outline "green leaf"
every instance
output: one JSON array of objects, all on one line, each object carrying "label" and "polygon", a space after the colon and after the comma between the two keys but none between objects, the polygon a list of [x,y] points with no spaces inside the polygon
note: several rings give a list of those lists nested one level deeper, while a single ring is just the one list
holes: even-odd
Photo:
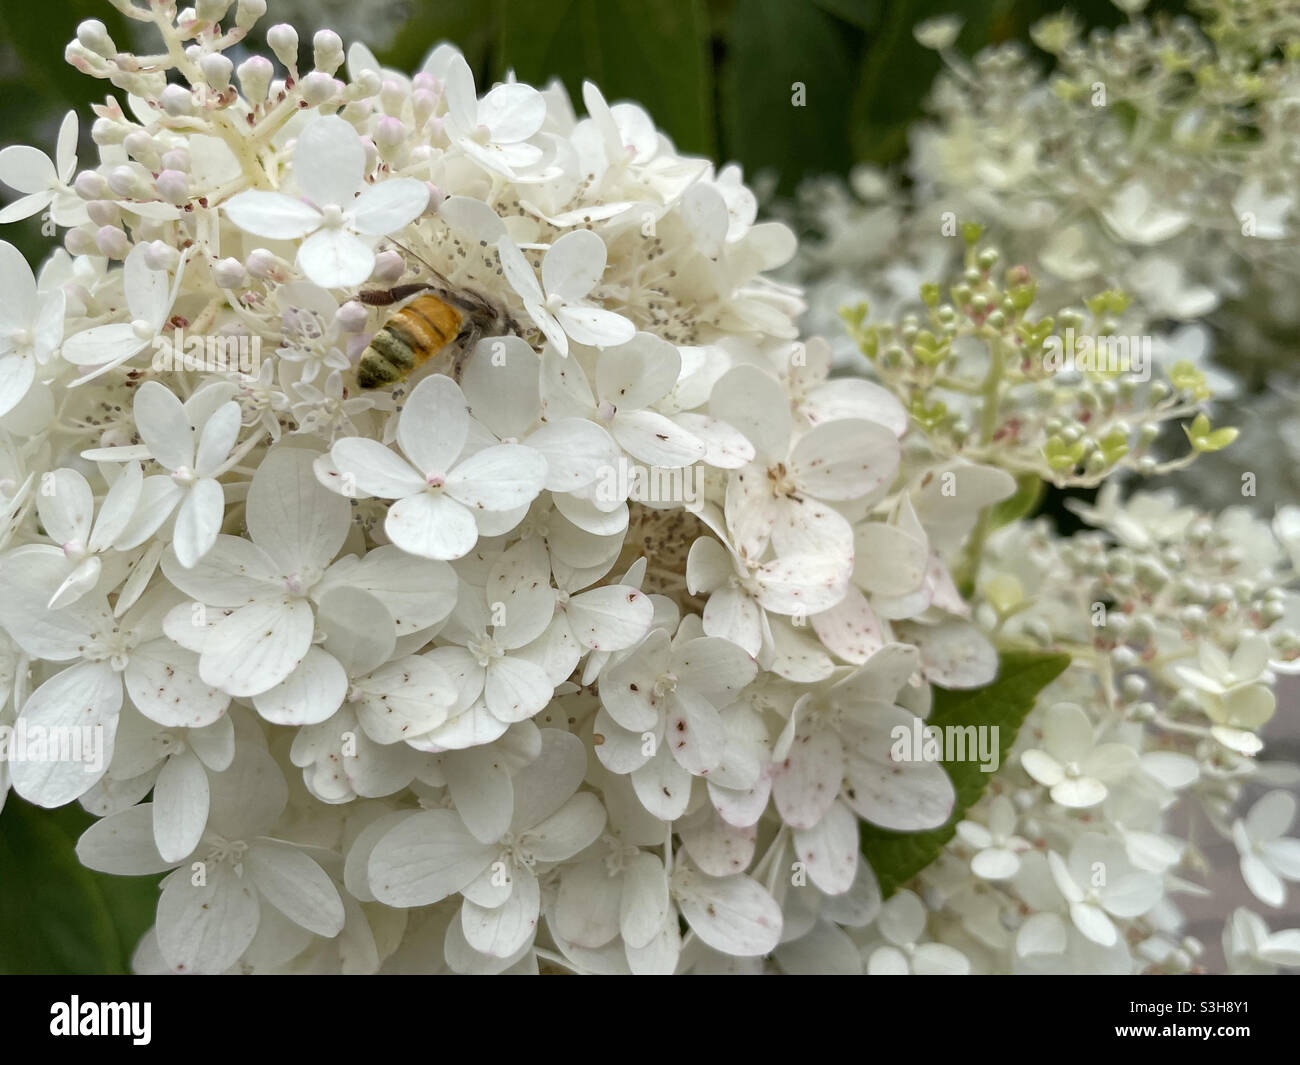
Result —
[{"label": "green leaf", "polygon": [[749,172],[769,168],[780,176],[782,190],[789,192],[804,177],[822,173],[846,173],[850,166],[848,104],[852,94],[852,61],[844,26],[820,8],[803,0],[737,0],[730,21],[723,78],[725,155],[741,161]]},{"label": "green leaf", "polygon": [[76,805],[52,811],[36,808],[11,795],[0,818],[0,975],[84,975],[129,973],[130,956],[140,937],[153,922],[160,877],[120,878],[84,869],[75,855],[75,841],[93,819]]},{"label": "green leaf", "polygon": [[683,152],[715,155],[713,79],[709,54],[708,19],[701,0],[657,0],[651,5],[638,0],[502,0],[498,67],[514,69],[521,81],[540,84],[559,76],[581,112],[581,86],[584,79],[595,82],[608,101],[633,100],[643,106]]},{"label": "green leaf", "polygon": [[813,0],[817,5],[840,20],[860,29],[869,29],[879,19],[880,7],[877,0]]},{"label": "green leaf", "polygon": [[[991,684],[979,689],[958,691],[936,688],[933,710],[926,724],[939,727],[954,726],[998,726],[999,769],[1003,763],[1039,693],[1069,666],[1069,655],[1043,652],[1007,652],[1000,656],[999,674]],[[956,789],[956,802],[950,819],[942,827],[922,833],[898,833],[864,823],[861,827],[862,852],[875,872],[884,895],[888,897],[931,863],[955,833],[955,826],[983,795],[993,775],[983,771],[976,760],[944,763]]]}]

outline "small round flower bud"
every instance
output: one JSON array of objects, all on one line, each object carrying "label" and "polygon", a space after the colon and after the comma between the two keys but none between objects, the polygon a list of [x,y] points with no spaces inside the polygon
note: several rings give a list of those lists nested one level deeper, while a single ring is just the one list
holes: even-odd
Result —
[{"label": "small round flower bud", "polygon": [[105,58],[114,58],[117,54],[117,49],[109,34],[103,22],[96,19],[90,19],[79,24],[76,31],[77,40],[84,47],[90,51]]},{"label": "small round flower bud", "polygon": [[367,307],[356,300],[349,300],[341,305],[335,315],[335,320],[341,331],[348,333],[360,333],[366,326],[368,319]]},{"label": "small round flower bud", "polygon": [[1132,720],[1140,722],[1149,722],[1155,719],[1158,713],[1157,708],[1154,703],[1148,701],[1136,703],[1129,711],[1129,716]]},{"label": "small round flower bud", "polygon": [[326,73],[318,71],[313,71],[304,77],[299,84],[303,97],[310,106],[319,106],[327,102],[337,95],[342,90],[342,84]]},{"label": "small round flower bud", "polygon": [[243,265],[237,258],[224,258],[213,264],[212,269],[214,281],[221,289],[232,289],[241,287],[247,283],[248,275]]},{"label": "small round flower bud", "polygon": [[108,175],[108,184],[114,195],[119,198],[143,199],[150,196],[151,190],[147,188],[137,171],[132,167],[124,165],[113,168]]},{"label": "small round flower bud", "polygon": [[146,244],[143,257],[146,264],[150,269],[170,272],[175,269],[179,261],[179,253],[175,247],[161,240],[157,240]]},{"label": "small round flower bud", "polygon": [[297,69],[299,41],[297,32],[293,27],[285,23],[281,23],[270,28],[267,32],[267,41],[280,63],[295,74]]},{"label": "small round flower bud", "polygon": [[239,0],[236,11],[236,28],[247,31],[262,17],[266,14],[267,8],[266,0]]},{"label": "small round flower bud", "polygon": [[1156,459],[1151,456],[1144,456],[1139,458],[1136,464],[1138,472],[1144,476],[1151,476],[1157,472],[1158,466]]},{"label": "small round flower bud", "polygon": [[178,84],[170,84],[160,93],[159,101],[162,108],[167,114],[173,117],[178,117],[191,114],[194,110],[194,103],[193,96],[190,90]]},{"label": "small round flower bud", "polygon": [[101,254],[109,258],[118,259],[125,258],[131,247],[129,239],[124,231],[120,227],[107,225],[99,228],[95,237],[95,244]]},{"label": "small round flower bud", "polygon": [[1127,700],[1133,700],[1139,698],[1146,689],[1146,683],[1141,676],[1130,674],[1122,678],[1119,685],[1122,696]]},{"label": "small round flower bud", "polygon": [[203,57],[200,67],[207,85],[215,92],[223,92],[229,85],[233,67],[232,61],[223,54],[212,53]]},{"label": "small round flower bud", "polygon": [[406,265],[402,256],[397,252],[390,249],[379,253],[375,257],[375,266],[370,278],[379,283],[392,283],[400,279],[405,270]]},{"label": "small round flower bud", "polygon": [[79,172],[73,184],[74,190],[79,197],[88,201],[107,198],[111,193],[105,177],[96,171],[87,170]]},{"label": "small round flower bud", "polygon": [[1139,660],[1137,654],[1131,648],[1121,645],[1112,650],[1110,656],[1113,667],[1118,670],[1130,669],[1137,665]]},{"label": "small round flower bud", "polygon": [[142,130],[136,130],[126,135],[122,143],[129,156],[151,170],[156,169],[161,165],[160,158],[153,138],[147,133]]},{"label": "small round flower bud", "polygon": [[373,136],[375,145],[382,157],[389,158],[400,148],[406,138],[406,130],[400,119],[384,115],[378,122]]},{"label": "small round flower bud", "polygon": [[75,228],[67,231],[64,237],[64,245],[67,251],[73,256],[90,255],[98,255],[99,251],[96,241],[95,232],[82,228]]},{"label": "small round flower bud", "polygon": [[182,146],[170,150],[163,154],[160,161],[162,168],[188,173],[191,163],[188,150]]},{"label": "small round flower bud", "polygon": [[230,6],[230,0],[196,0],[195,7],[195,16],[200,23],[211,24],[220,23],[225,16]]},{"label": "small round flower bud", "polygon": [[313,51],[314,69],[332,75],[341,65],[344,59],[344,53],[341,39],[338,34],[331,30],[322,29],[313,36]]},{"label": "small round flower bud", "polygon": [[90,201],[87,204],[87,212],[91,221],[97,226],[110,226],[117,225],[121,220],[121,212],[117,204],[110,199]]},{"label": "small round flower bud", "polygon": [[237,74],[242,93],[251,104],[259,104],[266,99],[274,71],[273,64],[263,56],[253,56],[241,63],[237,69]]},{"label": "small round flower bud", "polygon": [[159,197],[169,203],[179,206],[189,201],[190,194],[188,177],[183,172],[172,170],[162,170],[156,180],[155,184]]},{"label": "small round flower bud", "polygon": [[270,280],[281,281],[286,274],[287,263],[266,249],[258,248],[249,253],[245,260],[245,266],[249,275],[259,280]]},{"label": "small round flower bud", "polygon": [[395,79],[390,79],[383,80],[379,93],[381,107],[386,114],[400,117],[409,92],[404,85]]}]

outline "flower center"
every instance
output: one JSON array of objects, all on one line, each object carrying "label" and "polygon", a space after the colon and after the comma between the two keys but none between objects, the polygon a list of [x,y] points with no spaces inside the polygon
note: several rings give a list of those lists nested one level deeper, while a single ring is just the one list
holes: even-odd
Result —
[{"label": "flower center", "polygon": [[136,338],[142,340],[147,340],[153,337],[156,331],[154,323],[144,319],[136,319],[131,322],[132,331]]},{"label": "flower center", "polygon": [[336,204],[327,204],[321,210],[322,220],[321,224],[322,228],[341,228],[343,224],[343,212],[341,207]]},{"label": "flower center", "polygon": [[493,635],[485,634],[479,637],[472,639],[467,643],[466,648],[476,660],[480,666],[486,667],[491,660],[502,657],[503,651]]},{"label": "flower center", "polygon": [[187,466],[182,466],[173,471],[171,476],[174,482],[183,487],[191,487],[198,479],[197,475],[193,469]]},{"label": "flower center", "polygon": [[657,697],[662,698],[676,691],[678,680],[675,674],[669,672],[658,675],[654,683],[654,692]]}]

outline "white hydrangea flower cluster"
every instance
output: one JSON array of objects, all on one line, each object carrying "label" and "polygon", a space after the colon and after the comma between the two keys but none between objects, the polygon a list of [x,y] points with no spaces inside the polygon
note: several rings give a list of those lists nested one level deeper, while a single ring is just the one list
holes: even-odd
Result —
[{"label": "white hydrangea flower cluster", "polygon": [[[937,828],[954,810],[953,783],[937,763],[891,759],[891,730],[928,712],[931,684],[972,689],[993,680],[998,662],[944,564],[984,509],[1015,490],[1010,475],[957,458],[900,468],[909,417],[891,392],[866,380],[831,379],[829,347],[797,339],[798,292],[765,278],[796,251],[788,228],[761,221],[738,172],[679,155],[642,110],[585,86],[581,119],[562,89],[500,83],[481,95],[460,53],[441,45],[413,77],[382,69],[366,49],[319,31],[307,70],[289,25],[266,33],[275,56],[227,57],[265,11],[264,0],[116,5],[162,37],[157,55],[122,52],[95,21],[81,25],[67,59],[128,94],[95,108],[96,161],[75,161],[76,116],[64,122],[56,162],[23,145],[0,152],[0,177],[23,193],[6,218],[47,210],[65,245],[34,275],[13,247],[0,243],[0,666],[0,722],[29,738],[97,730],[108,753],[98,773],[71,759],[12,759],[0,784],[45,807],[77,801],[101,818],[77,847],[87,866],[117,874],[167,873],[140,971],[666,971],[820,966],[825,938],[869,927],[880,911],[880,887],[859,850],[859,819],[899,832]],[[362,387],[358,369],[389,358],[380,386]]]},{"label": "white hydrangea flower cluster", "polygon": [[[1047,689],[1019,735],[1009,766],[961,824],[951,847],[920,877],[936,940],[961,949],[977,972],[1188,972],[1199,965],[1204,945],[1187,937],[1174,895],[1203,892],[1192,879],[1208,871],[1207,835],[1235,842],[1245,885],[1264,905],[1281,908],[1288,899],[1286,881],[1300,881],[1300,839],[1294,838],[1296,766],[1258,761],[1259,731],[1276,712],[1275,673],[1300,671],[1300,595],[1295,591],[1296,559],[1286,551],[1286,515],[1275,532],[1243,507],[1212,517],[1178,504],[1171,493],[1138,493],[1122,504],[1112,483],[1081,515],[1099,530],[1062,540],[1045,521],[1009,526],[992,534],[979,573],[976,614],[1001,645],[1047,646],[1070,651],[1072,667]],[[1298,965],[1295,931],[1281,933],[1276,953],[1257,953],[1268,934],[1259,918],[1238,912],[1224,931],[1231,971],[1251,971],[1254,964]],[[1247,788],[1272,787],[1242,816],[1237,807]]]}]

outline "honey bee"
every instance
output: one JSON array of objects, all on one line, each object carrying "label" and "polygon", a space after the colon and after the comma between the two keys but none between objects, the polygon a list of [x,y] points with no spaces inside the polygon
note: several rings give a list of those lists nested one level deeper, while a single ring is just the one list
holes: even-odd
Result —
[{"label": "honey bee", "polygon": [[436,280],[400,285],[388,290],[371,290],[358,293],[358,299],[369,306],[386,306],[410,300],[389,315],[360,357],[357,376],[359,389],[369,390],[397,384],[423,365],[447,352],[451,356],[445,369],[458,382],[465,362],[480,338],[520,333],[520,328],[503,306],[474,290],[457,288],[425,263]]}]

